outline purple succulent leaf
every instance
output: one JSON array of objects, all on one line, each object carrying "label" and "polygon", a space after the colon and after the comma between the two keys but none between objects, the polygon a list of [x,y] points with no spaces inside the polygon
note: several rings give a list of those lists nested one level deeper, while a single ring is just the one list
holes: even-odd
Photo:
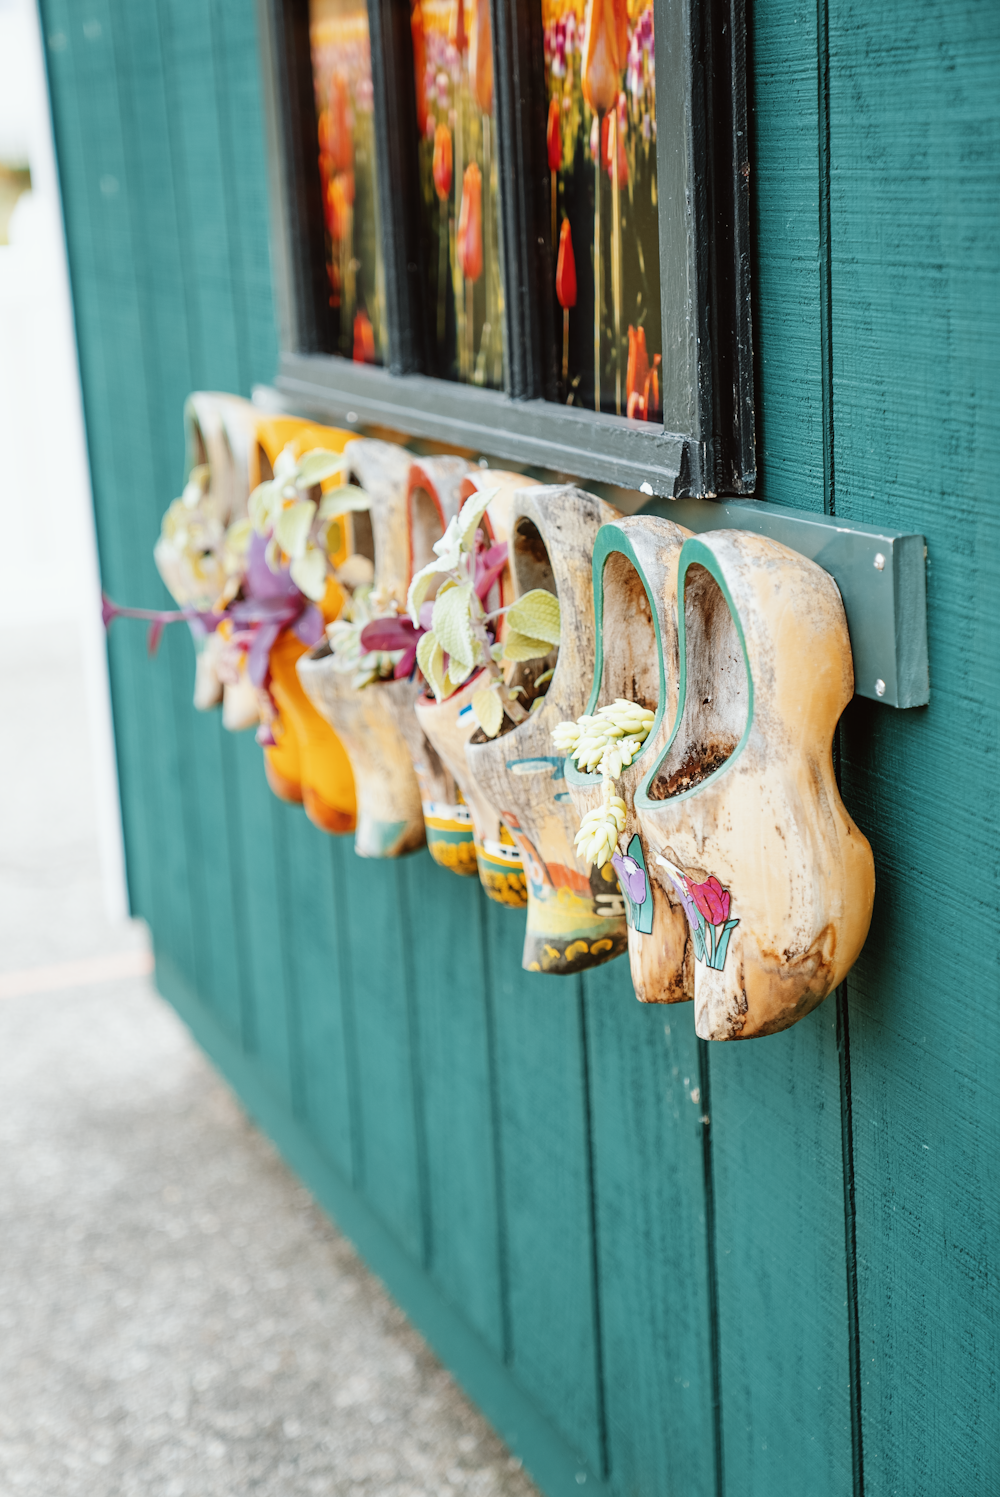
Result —
[{"label": "purple succulent leaf", "polygon": [[319,609],[314,604],[309,603],[293,626],[293,631],[302,642],[309,647],[315,646],[323,638],[325,631],[323,617]]},{"label": "purple succulent leaf", "polygon": [[259,688],[264,686],[268,674],[270,652],[283,626],[279,623],[265,623],[258,628],[254,635],[247,659],[247,673],[253,685]]},{"label": "purple succulent leaf", "polygon": [[414,669],[416,662],[416,643],[406,649],[394,668],[394,679],[398,680],[407,678]]},{"label": "purple succulent leaf", "polygon": [[252,598],[261,601],[288,601],[301,595],[291,578],[287,567],[275,573],[267,564],[266,555],[268,540],[255,533],[251,539],[248,553],[245,577],[245,589]]},{"label": "purple succulent leaf", "polygon": [[392,651],[411,648],[415,649],[417,641],[424,630],[417,630],[407,616],[391,616],[374,620],[365,626],[360,635],[360,644],[365,651]]}]

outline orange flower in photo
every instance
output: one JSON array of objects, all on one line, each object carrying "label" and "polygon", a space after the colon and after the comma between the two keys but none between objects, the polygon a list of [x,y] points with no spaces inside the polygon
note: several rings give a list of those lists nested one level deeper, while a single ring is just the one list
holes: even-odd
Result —
[{"label": "orange flower in photo", "polygon": [[628,182],[628,163],[624,140],[627,116],[622,106],[623,95],[619,95],[619,110],[608,112],[602,123],[602,161],[609,177],[613,180],[612,133],[617,138],[618,182],[620,189],[625,188]]},{"label": "orange flower in photo", "polygon": [[453,176],[453,150],[451,133],[447,125],[439,123],[435,129],[433,159],[433,179],[438,198],[443,201],[449,197],[451,191]]},{"label": "orange flower in photo", "polygon": [[356,314],[354,320],[354,337],[353,362],[375,363],[375,347],[373,326],[365,310],[359,310]]},{"label": "orange flower in photo", "polygon": [[338,174],[328,185],[324,206],[327,230],[332,241],[339,242],[346,237],[349,206],[344,191],[343,174]]},{"label": "orange flower in photo", "polygon": [[330,156],[334,171],[347,171],[353,169],[353,141],[351,115],[347,77],[341,70],[333,75],[329,110],[324,111],[321,121],[326,120],[327,140],[320,139],[321,148]]},{"label": "orange flower in photo", "polygon": [[629,324],[628,333],[629,348],[626,379],[627,399],[627,413],[630,417],[640,415],[639,408],[644,403],[646,382],[649,371],[649,364],[644,327],[635,328]]},{"label": "orange flower in photo", "polygon": [[584,98],[594,112],[602,115],[612,108],[618,97],[627,57],[627,0],[588,0],[581,81]]},{"label": "orange flower in photo", "polygon": [[426,93],[426,41],[422,10],[420,0],[415,0],[411,13],[411,29],[414,69],[417,124],[420,135],[424,136],[427,131],[428,111]]},{"label": "orange flower in photo", "polygon": [[469,37],[468,63],[471,89],[481,111],[488,116],[492,111],[494,81],[491,26],[489,0],[472,0],[472,20]]},{"label": "orange flower in photo", "polygon": [[660,403],[658,368],[662,360],[658,353],[654,358],[652,368],[649,363],[644,326],[635,329],[631,324],[628,329],[629,350],[626,377],[627,401],[626,415],[634,419],[654,420],[659,413]]},{"label": "orange flower in photo", "polygon": [[563,152],[561,130],[561,112],[559,100],[554,96],[550,102],[547,126],[547,145],[548,163],[550,171],[555,172],[561,169]]},{"label": "orange flower in photo", "polygon": [[462,273],[467,281],[475,282],[482,273],[483,262],[482,215],[482,177],[478,165],[472,162],[464,172],[462,198],[457,236],[457,254]]},{"label": "orange flower in photo", "polygon": [[556,274],[556,292],[559,305],[565,310],[575,306],[577,298],[577,283],[574,252],[572,242],[570,223],[568,218],[564,218],[561,226]]},{"label": "orange flower in photo", "polygon": [[449,23],[449,40],[460,56],[464,55],[468,47],[468,37],[466,32],[464,0],[454,0]]}]

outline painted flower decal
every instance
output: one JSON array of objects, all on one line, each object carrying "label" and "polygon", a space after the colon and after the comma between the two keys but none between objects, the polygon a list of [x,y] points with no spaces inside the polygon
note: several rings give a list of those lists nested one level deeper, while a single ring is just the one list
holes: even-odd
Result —
[{"label": "painted flower decal", "polygon": [[724,967],[731,933],[740,924],[739,919],[730,919],[731,895],[716,876],[711,876],[698,884],[665,856],[657,856],[656,861],[666,872],[683,906],[691,929],[696,958],[710,968],[721,971]]},{"label": "painted flower decal", "polygon": [[647,884],[645,872],[633,857],[616,852],[611,859],[621,884],[635,905],[644,905],[647,895]]},{"label": "painted flower decal", "polygon": [[729,917],[731,899],[729,891],[723,888],[719,880],[713,876],[701,884],[696,884],[688,880],[688,889],[699,910],[708,922],[713,925],[723,924]]}]

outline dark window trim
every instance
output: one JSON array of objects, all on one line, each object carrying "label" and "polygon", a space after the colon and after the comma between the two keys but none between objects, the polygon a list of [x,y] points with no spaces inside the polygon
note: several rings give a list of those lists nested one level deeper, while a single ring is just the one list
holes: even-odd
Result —
[{"label": "dark window trim", "polygon": [[755,483],[749,273],[749,167],[747,139],[744,0],[655,0],[657,87],[657,153],[663,336],[663,410],[667,428],[543,400],[556,377],[544,329],[553,325],[547,164],[543,162],[545,96],[540,63],[539,0],[493,0],[498,163],[507,330],[506,393],[433,378],[428,369],[421,291],[422,249],[415,188],[417,173],[413,131],[393,128],[394,117],[413,119],[409,6],[397,0],[369,0],[389,341],[388,367],[378,369],[322,352],[328,318],[308,33],[308,0],[260,0],[275,277],[282,349],[275,384],[282,397],[313,416],[348,424],[373,424],[552,470],[671,496],[752,493]]}]

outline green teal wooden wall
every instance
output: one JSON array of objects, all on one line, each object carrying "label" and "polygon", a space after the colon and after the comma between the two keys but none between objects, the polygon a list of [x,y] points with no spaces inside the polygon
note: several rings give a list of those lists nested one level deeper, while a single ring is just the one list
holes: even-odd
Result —
[{"label": "green teal wooden wall", "polygon": [[[997,187],[1000,12],[973,0],[755,0],[751,24],[755,325],[761,499],[925,533],[928,537],[931,706],[902,713],[857,700],[844,717],[839,749],[845,800],[875,848],[879,889],[869,944],[843,991],[786,1035],[711,1048],[694,1040],[690,1011],[638,1007],[622,961],[579,980],[520,972],[521,921],[420,855],[393,866],[364,862],[266,792],[259,748],[191,710],[192,656],[185,630],[172,631],[151,663],[138,627],[117,624],[109,642],[131,899],[153,931],[159,982],[262,1122],[551,1494],[598,1490],[624,1497],[965,1497],[998,1490],[1000,1047],[998,1023],[997,601],[1000,596]],[[150,557],[161,514],[182,479],[181,403],[189,388],[249,389],[273,375],[277,357],[253,0],[42,0],[105,587],[122,603],[166,601]]]}]

